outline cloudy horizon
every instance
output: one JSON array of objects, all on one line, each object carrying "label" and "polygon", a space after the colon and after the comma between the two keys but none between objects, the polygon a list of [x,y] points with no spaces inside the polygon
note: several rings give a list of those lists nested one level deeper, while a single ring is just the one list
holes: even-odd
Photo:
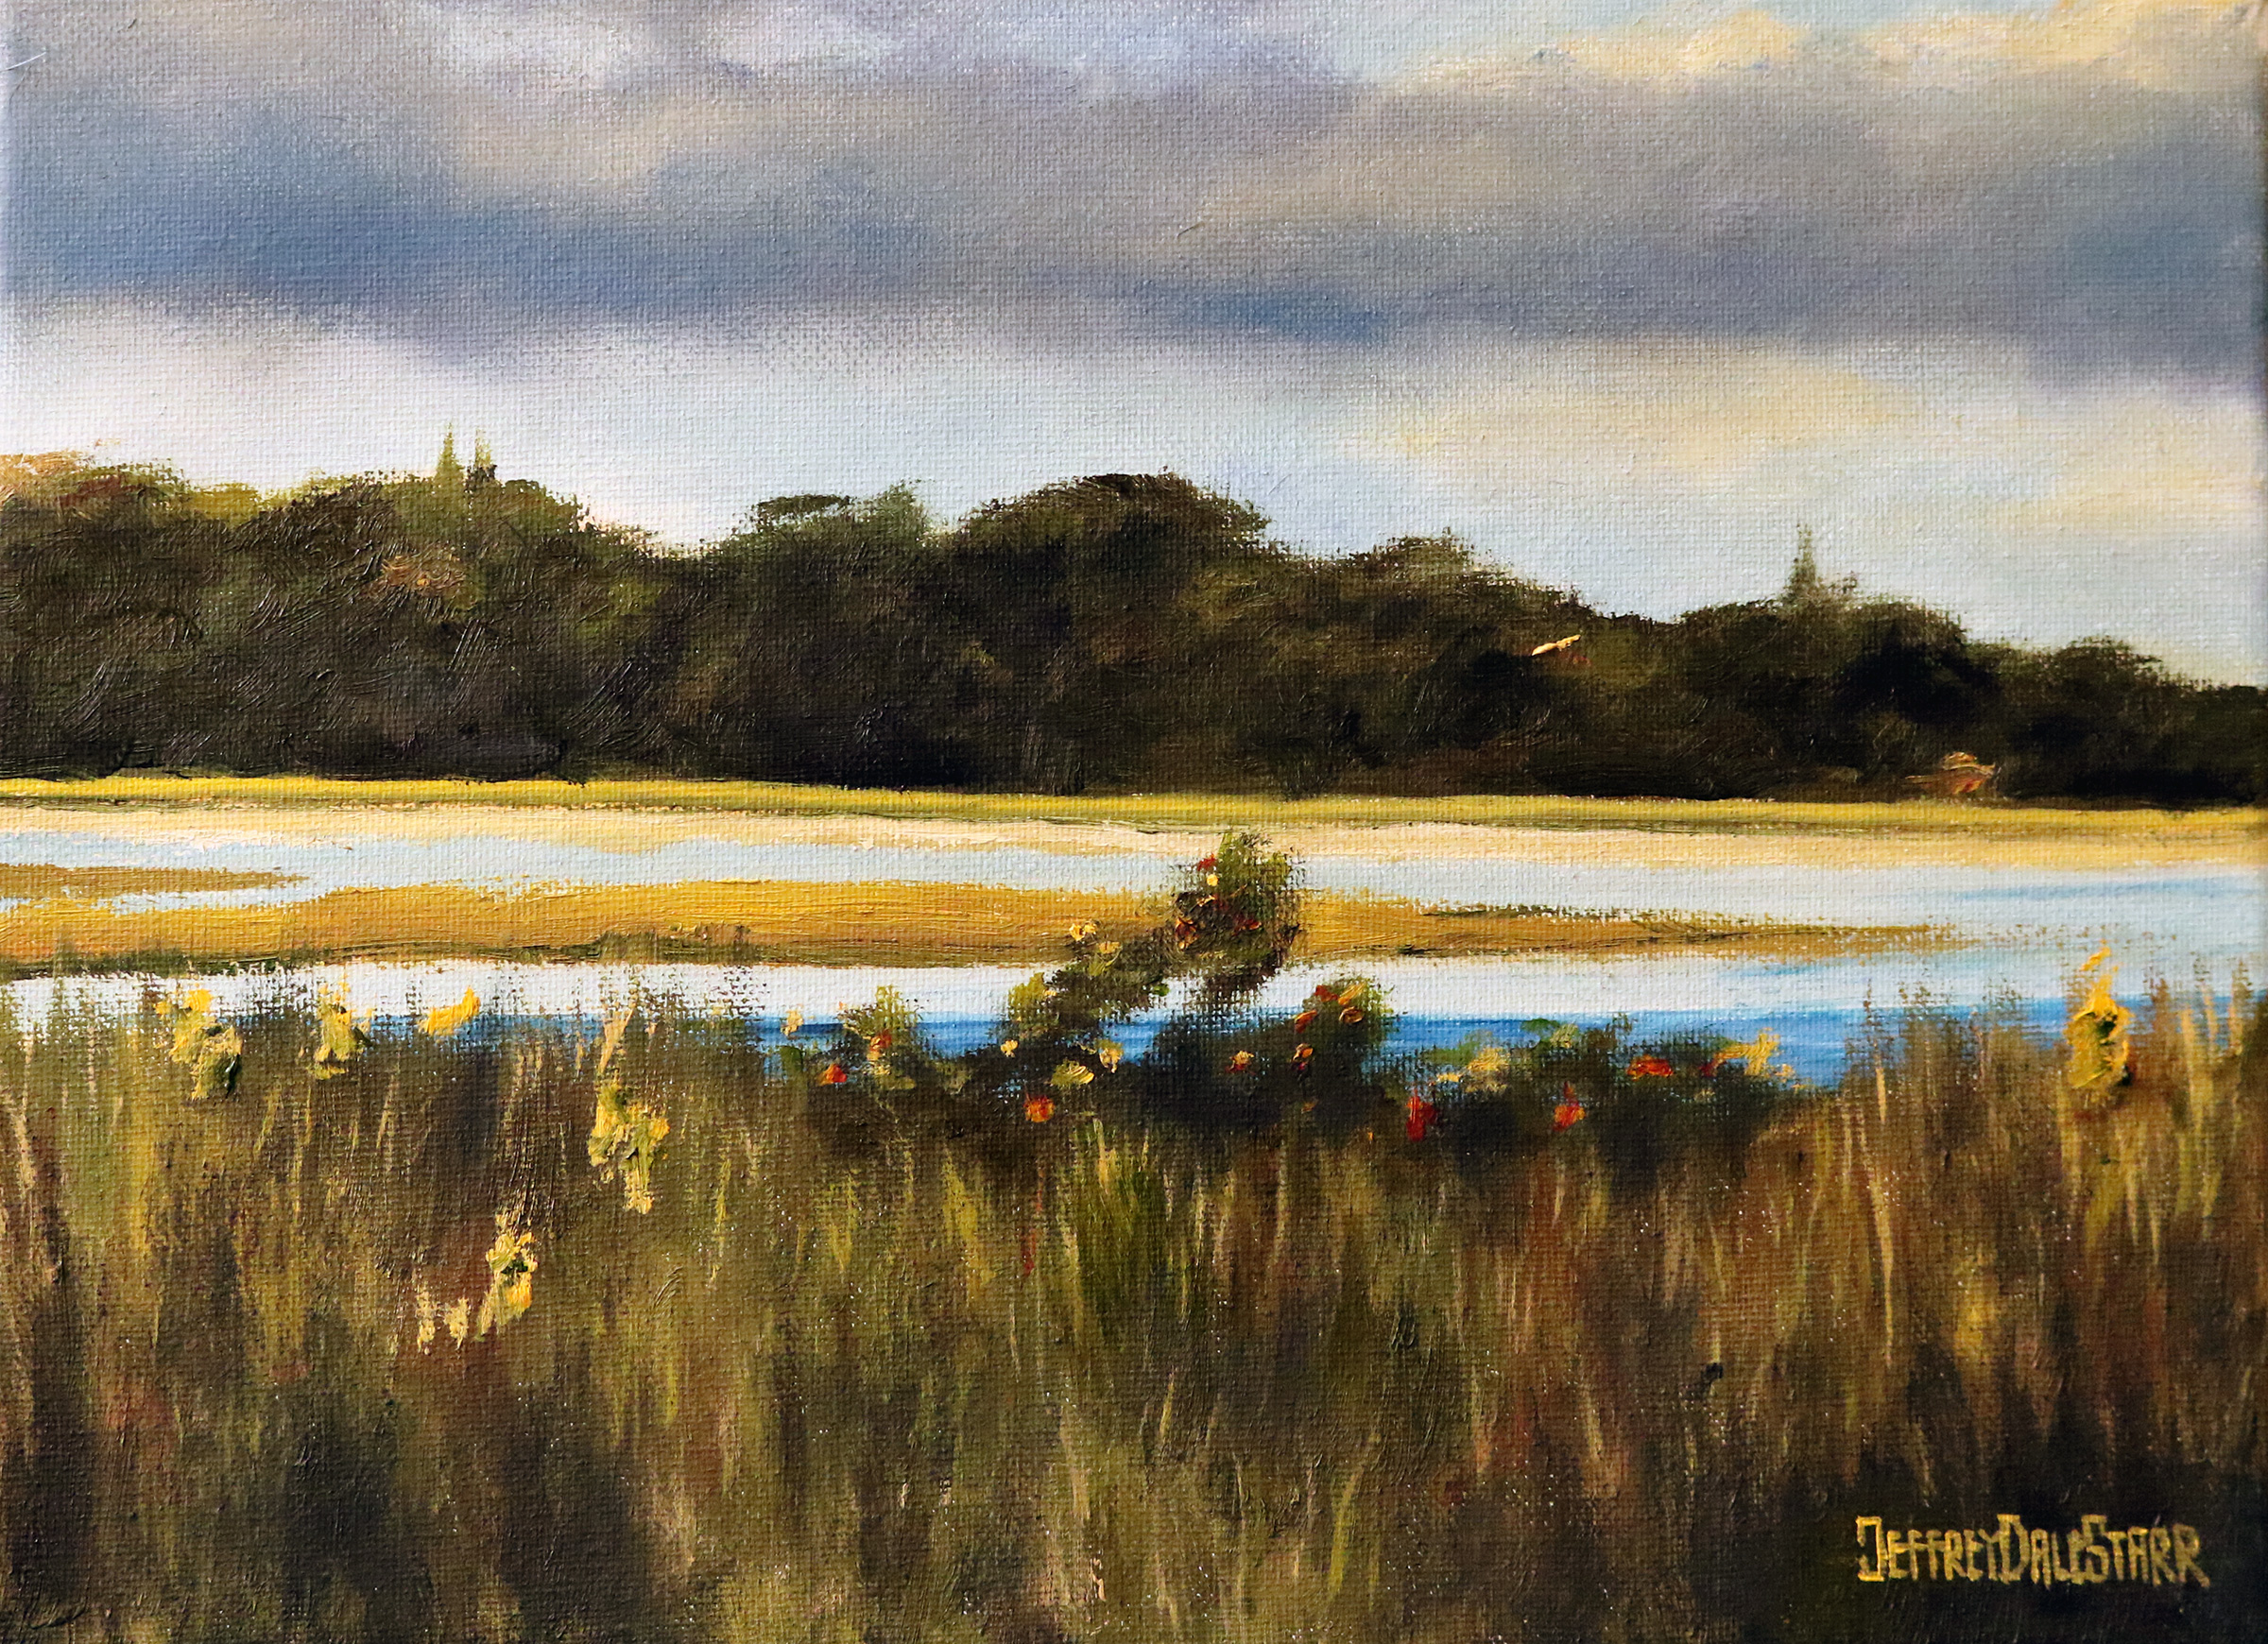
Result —
[{"label": "cloudy horizon", "polygon": [[944,515],[1085,471],[1168,468],[1255,504],[1291,542],[1327,552],[1449,528],[1519,573],[1650,615],[1775,591],[1804,524],[1830,574],[1953,610],[1982,636],[2051,643],[2105,632],[2207,677],[2268,681],[2262,558],[2258,6],[2136,0],[1928,14],[1880,2],[1658,11],[1600,0],[1500,7],[1279,0],[994,0],[949,10],[904,0],[648,0],[644,4],[34,0],[12,18],[7,119],[7,449],[78,448],[280,488],[317,473],[427,467],[443,426],[488,435],[505,464],[679,544],[713,539],[763,495],[911,484]]}]

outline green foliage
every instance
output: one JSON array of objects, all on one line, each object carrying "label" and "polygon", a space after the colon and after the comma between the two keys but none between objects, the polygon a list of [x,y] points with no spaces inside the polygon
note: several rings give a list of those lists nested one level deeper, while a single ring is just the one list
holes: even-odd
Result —
[{"label": "green foliage", "polygon": [[1217,851],[1189,868],[1173,899],[1174,914],[1171,933],[1182,967],[1201,971],[1208,1004],[1217,1008],[1258,986],[1280,968],[1299,933],[1297,893],[1292,862],[1252,832],[1241,831],[1223,836]]},{"label": "green foliage", "polygon": [[656,715],[665,759],[681,770],[766,773],[784,779],[841,783],[950,780],[963,736],[954,723],[967,703],[967,675],[974,665],[955,635],[925,627],[921,615],[949,579],[934,526],[912,493],[900,488],[858,504],[825,496],[782,499],[755,510],[747,528],[680,568],[658,612],[659,635],[673,652]]},{"label": "green foliage", "polygon": [[1768,1032],[1746,1043],[1701,1033],[1636,1041],[1625,1019],[1599,1026],[1538,1019],[1525,1024],[1526,1040],[1504,1046],[1488,1037],[1422,1055],[1412,1100],[1427,1102],[1444,1143],[1470,1157],[1502,1149],[1567,1144],[1593,1146],[1613,1179],[1627,1191],[1649,1182],[1673,1160],[1689,1154],[1736,1156],[1774,1118],[1820,1094],[1796,1083],[1788,1070],[1770,1061],[1778,1041]]},{"label": "green foliage", "polygon": [[[1251,832],[1228,833],[1214,852],[1177,874],[1165,923],[1114,940],[1086,922],[1068,932],[1068,961],[1010,989],[992,1040],[960,1055],[939,1053],[901,994],[885,988],[868,1006],[847,1010],[824,1050],[782,1047],[779,1065],[838,1147],[867,1153],[925,1135],[984,1139],[996,1157],[1028,1159],[1069,1127],[1101,1116],[1173,1122],[1197,1135],[1330,1133],[1402,1136],[1414,1149],[1446,1150],[1473,1161],[1548,1143],[1581,1123],[1569,1146],[1596,1147],[1618,1179],[1640,1184],[1688,1153],[1735,1151],[1789,1105],[1817,1096],[1771,1060],[1778,1041],[1769,1031],[1746,1044],[1707,1035],[1636,1041],[1626,1020],[1595,1027],[1535,1020],[1521,1044],[1477,1040],[1451,1050],[1396,1051],[1394,1005],[1373,980],[1352,972],[1325,979],[1291,1010],[1255,1007],[1252,995],[1293,956],[1298,933],[1297,872],[1289,858]],[[1130,1057],[1122,1042],[1134,1017],[1161,1011],[1144,1053]]]},{"label": "green foliage", "polygon": [[[1238,1007],[1284,963],[1298,933],[1296,874],[1290,860],[1249,832],[1231,832],[1209,857],[1180,874],[1168,922],[1116,938],[1083,921],[1067,933],[1068,961],[1011,989],[993,1042],[960,1057],[938,1054],[901,996],[885,988],[871,1005],[847,1012],[823,1057],[793,1048],[781,1053],[840,1139],[869,1146],[877,1136],[938,1125],[952,1133],[988,1132],[1005,1143],[1029,1142],[1030,1126],[1106,1107],[1172,1107],[1240,1123],[1271,1106],[1281,1111],[1310,1094],[1310,1086],[1284,1087],[1283,1075],[1311,1071],[1282,1026],[1258,1023]],[[1164,1053],[1130,1062],[1115,1036],[1130,1019],[1170,999],[1177,982],[1187,987],[1186,1002],[1158,1035]],[[1332,1051],[1322,1065],[1342,1078],[1375,1079],[1367,1064],[1383,1042],[1383,1024],[1366,1036],[1319,1040]]]},{"label": "green foliage", "polygon": [[1048,792],[1170,787],[1622,795],[1889,796],[1956,751],[1999,767],[1998,795],[2193,803],[2256,800],[2268,794],[2268,693],[2189,684],[2123,647],[2094,640],[2050,653],[1973,643],[1950,616],[1825,577],[1807,537],[1778,599],[1694,610],[1674,624],[1610,615],[1479,561],[1454,538],[1407,538],[1346,557],[1301,557],[1270,542],[1255,511],[1170,475],[1095,475],[990,505],[949,526],[901,488],[866,499],[810,492],[759,502],[736,533],[697,555],[673,555],[525,479],[501,479],[484,446],[466,468],[449,441],[432,475],[359,475],[265,499],[245,487],[191,488],[165,469],[94,465],[69,452],[0,459],[0,771],[63,774],[127,767],[490,776],[638,769],[855,785],[928,785]]}]

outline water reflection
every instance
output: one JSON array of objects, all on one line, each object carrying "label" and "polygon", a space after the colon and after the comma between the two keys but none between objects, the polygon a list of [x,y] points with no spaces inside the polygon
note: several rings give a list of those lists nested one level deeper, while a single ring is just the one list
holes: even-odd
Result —
[{"label": "water reflection", "polygon": [[[1920,993],[1958,1005],[2013,994],[2045,1019],[2079,962],[2106,943],[2120,955],[2122,990],[2139,996],[2155,976],[2185,983],[2198,966],[2217,977],[2268,950],[2268,881],[2245,863],[2183,861],[2144,865],[2004,866],[1980,862],[1773,862],[1754,839],[1728,841],[1720,862],[1666,861],[1660,836],[1438,828],[1306,833],[1297,844],[1311,888],[1451,904],[1521,905],[1749,920],[1928,926],[1960,939],[1799,963],[1699,955],[1382,961],[1363,967],[1394,990],[1411,1034],[1439,1035],[1543,1016],[1588,1021],[1628,1013],[1642,1024],[1803,1022],[1816,1071],[1832,1070],[1844,1033],[1864,1012]],[[1152,890],[1193,854],[1191,837],[1108,828],[1066,828],[1042,849],[1005,830],[861,818],[669,817],[665,833],[650,819],[619,813],[541,815],[498,810],[441,819],[334,813],[87,813],[0,810],[0,860],[60,865],[252,869],[301,877],[280,888],[121,899],[120,905],[216,906],[307,896],[345,887],[451,882],[497,887],[538,883],[656,884],[712,879],[959,882],[1096,893]],[[301,991],[318,979],[353,987],[382,1017],[421,1012],[473,987],[509,1012],[590,1015],[643,985],[708,1011],[805,1010],[815,1021],[892,985],[953,1036],[984,1033],[1023,968],[892,971],[782,967],[455,965],[348,967],[230,980],[228,989]],[[146,985],[125,980],[66,984],[129,1000]],[[37,1011],[52,985],[18,984],[20,1002]],[[1280,1006],[1314,980],[1297,971],[1279,982]]]},{"label": "water reflection", "polygon": [[[1513,1038],[1538,1017],[1593,1024],[1626,1016],[1641,1037],[1713,1027],[1740,1037],[1768,1025],[1783,1039],[1783,1058],[1805,1078],[1830,1082],[1843,1069],[1846,1042],[1868,1019],[1926,1001],[1963,1010],[1991,998],[2025,1001],[2017,1013],[2043,1029],[2058,1019],[2070,975],[2087,952],[2075,948],[2050,952],[1903,953],[1864,962],[1798,966],[1693,958],[1637,959],[1388,960],[1354,967],[1375,979],[1396,1003],[1398,1050],[1452,1043],[1477,1033]],[[425,1013],[478,994],[483,1033],[535,1019],[595,1022],[637,999],[664,1000],[686,1013],[730,1016],[773,1032],[792,1012],[812,1036],[830,1030],[843,1008],[867,1002],[884,986],[901,992],[946,1051],[961,1052],[995,1035],[1007,991],[1032,973],[1023,968],[838,968],[701,964],[535,964],[449,961],[282,968],[196,979],[224,1013],[276,1007],[308,1011],[320,992],[341,995],[383,1031],[404,1031]],[[129,1012],[180,991],[187,983],[148,976],[32,978],[5,987],[20,1021],[40,1022],[61,1003]],[[1349,969],[1293,966],[1261,991],[1259,1009],[1294,1009],[1317,981]],[[1187,1002],[1177,995],[1117,1036],[1138,1055],[1160,1023]],[[2139,968],[2122,974],[2120,995],[2139,1004],[2154,973]]]}]

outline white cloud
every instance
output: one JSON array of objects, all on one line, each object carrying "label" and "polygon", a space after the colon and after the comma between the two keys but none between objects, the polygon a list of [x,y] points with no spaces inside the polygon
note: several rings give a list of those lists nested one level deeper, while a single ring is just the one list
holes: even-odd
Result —
[{"label": "white cloud", "polygon": [[1980,72],[2051,73],[2083,69],[2168,92],[2199,92],[2246,77],[2256,71],[2263,36],[2260,0],[2065,0],[2048,12],[1934,14],[1899,22],[1867,36],[1866,43],[1881,62],[1917,79],[1954,84]]},{"label": "white cloud", "polygon": [[2081,382],[2044,380],[2015,353],[1880,347],[1815,352],[1666,341],[1657,344],[1467,351],[1453,372],[1414,389],[1366,437],[1409,461],[1462,504],[1486,539],[1527,544],[1523,557],[1608,601],[1659,609],[1665,580],[1681,603],[1767,594],[1784,574],[1797,523],[1815,526],[1823,564],[1868,588],[1949,608],[1986,636],[2054,642],[2106,631],[2208,675],[2268,676],[2268,625],[2259,546],[2268,539],[2259,396],[2250,389],[2126,380]]},{"label": "white cloud", "polygon": [[588,9],[539,8],[508,3],[437,4],[427,1],[412,13],[433,34],[449,67],[466,77],[505,87],[560,89],[598,87],[620,83],[651,71],[665,60],[653,39],[633,21]]},{"label": "white cloud", "polygon": [[722,62],[761,73],[842,68],[873,63],[886,56],[892,43],[888,36],[822,6],[792,4],[775,7],[736,7],[715,18],[702,36],[705,45]]},{"label": "white cloud", "polygon": [[105,309],[49,320],[23,336],[13,380],[40,386],[7,408],[0,449],[82,447],[107,436],[112,456],[178,461],[193,478],[291,486],[316,471],[428,467],[444,423],[488,433],[506,467],[578,495],[600,515],[689,542],[718,536],[762,496],[812,489],[868,492],[906,480],[947,515],[1081,472],[1170,468],[1260,505],[1287,539],[1330,551],[1452,527],[1503,563],[1614,608],[1667,615],[1701,603],[1770,595],[1785,574],[1798,523],[1812,524],[1828,572],[1953,610],[1983,635],[2052,643],[2105,631],[2204,675],[2268,680],[2268,611],[2261,603],[2260,406],[2247,389],[2042,381],[2017,355],[1882,348],[1824,351],[1707,345],[1509,344],[1452,336],[1389,352],[1222,339],[1207,346],[1033,314],[917,309],[756,327],[567,330],[513,355],[457,354],[375,334],[247,314],[231,320]]},{"label": "white cloud", "polygon": [[1576,71],[1614,79],[1655,81],[1762,75],[1877,75],[1907,83],[1953,86],[1991,77],[2081,71],[2165,92],[2225,92],[2255,72],[2263,38],[2260,0],[2064,0],[2051,10],[1929,11],[1870,26],[1799,23],[1762,8],[1715,11],[1678,8],[1615,27],[1567,33],[1546,43],[1509,38],[1486,49],[1439,56],[1413,64],[1407,73],[1415,81],[1485,93],[1536,77]]}]

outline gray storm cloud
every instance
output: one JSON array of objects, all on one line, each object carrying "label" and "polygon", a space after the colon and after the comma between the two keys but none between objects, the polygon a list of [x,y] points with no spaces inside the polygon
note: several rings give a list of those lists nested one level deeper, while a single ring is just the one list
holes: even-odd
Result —
[{"label": "gray storm cloud", "polygon": [[15,49],[48,54],[10,88],[8,264],[19,300],[131,295],[188,305],[264,300],[412,328],[506,331],[574,319],[751,314],[861,303],[1028,302],[1050,313],[1102,312],[1181,334],[1224,328],[1333,341],[1474,325],[1513,336],[1608,338],[1670,333],[1816,343],[1899,335],[2006,338],[2072,365],[2249,370],[2259,274],[2258,128],[2247,45],[2212,11],[2170,11],[2215,47],[2183,83],[2079,53],[1926,73],[1837,39],[1734,34],[1618,58],[1552,51],[1384,84],[1333,71],[1285,7],[1169,4],[926,6],[893,0],[785,5],[102,4],[20,8]]}]

